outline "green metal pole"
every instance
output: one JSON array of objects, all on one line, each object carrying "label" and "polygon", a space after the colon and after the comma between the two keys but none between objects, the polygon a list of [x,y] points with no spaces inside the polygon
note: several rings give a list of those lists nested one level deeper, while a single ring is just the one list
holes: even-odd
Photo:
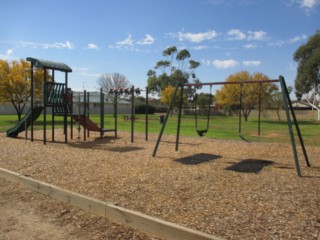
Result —
[{"label": "green metal pole", "polygon": [[134,86],[132,86],[131,91],[131,143],[135,142],[134,141],[134,116],[135,118],[134,111],[134,95],[135,97],[134,90]]},{"label": "green metal pole", "polygon": [[304,142],[302,138],[302,137],[298,122],[296,118],[296,116],[292,106],[292,104],[287,87],[285,81],[284,82],[284,83],[286,94],[288,98],[288,103],[291,113],[296,129],[299,140],[302,148],[306,163],[308,167],[311,167],[305,147]]},{"label": "green metal pole", "polygon": [[174,100],[176,96],[178,89],[181,83],[177,82],[174,92],[171,98],[170,104],[165,117],[164,122],[160,131],[152,156],[155,157],[159,145],[165,128],[168,118],[170,114],[171,110],[173,106]]},{"label": "green metal pole", "polygon": [[280,76],[279,79],[281,87],[283,98],[284,107],[286,114],[288,126],[291,142],[293,152],[295,163],[297,175],[300,177],[302,176],[301,173],[299,161],[297,152],[295,140],[292,126],[289,112],[288,105],[288,97],[289,99],[288,93],[286,90],[285,80],[284,80],[283,76]]},{"label": "green metal pole", "polygon": [[118,105],[117,103],[118,99],[118,95],[119,94],[115,93],[115,102],[114,117],[115,133],[115,138],[117,138],[117,131],[118,125],[117,127],[118,123],[117,119],[118,111]]},{"label": "green metal pole", "polygon": [[261,130],[261,101],[262,103],[261,97],[262,83],[259,83],[259,107],[258,122],[258,136],[260,136]]},{"label": "green metal pole", "polygon": [[149,105],[148,107],[149,103],[148,94],[149,94],[148,87],[146,87],[146,109],[145,124],[145,140],[148,141],[148,119],[149,109],[148,111]]},{"label": "green metal pole", "polygon": [[83,129],[84,141],[86,141],[86,119],[87,115],[86,100],[87,102],[86,98],[87,94],[85,89],[83,95],[84,112],[84,124]]},{"label": "green metal pole", "polygon": [[68,115],[67,108],[67,99],[68,83],[68,74],[69,73],[65,72],[65,82],[64,97],[63,102],[64,100],[64,123],[65,139],[65,143],[67,143],[68,139],[68,128],[67,130],[68,126],[67,115]]},{"label": "green metal pole", "polygon": [[182,112],[183,100],[183,91],[184,89],[182,85],[181,84],[181,88],[179,105],[178,122],[177,128],[176,141],[176,146],[175,150],[178,151],[179,145],[180,128],[181,124],[181,116]]},{"label": "green metal pole", "polygon": [[[55,103],[53,100],[52,107],[52,142],[56,141],[55,140],[55,112],[54,114],[55,107]],[[52,83],[56,82],[55,81],[55,72],[56,71],[52,70]]]},{"label": "green metal pole", "polygon": [[44,70],[44,85],[43,87],[44,91],[43,98],[44,103],[43,116],[43,144],[46,144],[46,115],[47,111],[46,113],[47,101],[47,86],[46,77],[47,79],[46,73],[47,69],[45,67]]},{"label": "green metal pole", "polygon": [[242,121],[241,123],[242,117],[241,118],[242,112],[241,114],[242,106],[242,88],[243,86],[241,82],[240,87],[240,95],[239,99],[240,97],[239,102],[240,106],[239,107],[239,125],[238,132],[240,136],[241,133],[241,127]]},{"label": "green metal pole", "polygon": [[[31,82],[31,90],[30,88],[31,94],[31,119],[33,119],[33,115],[34,99],[34,83],[33,66],[33,62],[31,62],[31,70],[30,74]],[[34,134],[33,129],[34,131],[34,124],[32,120],[31,123],[31,142],[33,142],[34,138]],[[44,108],[44,103],[43,106]],[[43,90],[44,91],[44,87]],[[42,93],[44,94],[44,92]]]},{"label": "green metal pole", "polygon": [[102,90],[102,88],[100,88],[100,137],[101,139],[103,135],[103,131],[102,131],[104,128],[104,94]]}]

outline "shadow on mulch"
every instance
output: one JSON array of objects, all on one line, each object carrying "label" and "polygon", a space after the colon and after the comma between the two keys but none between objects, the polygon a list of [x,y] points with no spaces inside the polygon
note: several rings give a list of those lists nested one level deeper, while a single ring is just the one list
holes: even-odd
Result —
[{"label": "shadow on mulch", "polygon": [[275,163],[272,161],[256,159],[245,159],[247,160],[242,160],[242,161],[232,165],[224,169],[226,170],[244,173],[253,173],[258,174],[261,170],[262,172],[263,168],[273,164]]},{"label": "shadow on mulch", "polygon": [[187,165],[197,165],[206,162],[213,161],[222,157],[218,155],[209,154],[201,153],[199,154],[197,154],[193,155],[178,159],[174,160],[174,161]]},{"label": "shadow on mulch", "polygon": [[144,148],[140,147],[126,146],[128,147],[117,147],[109,149],[108,149],[109,151],[118,152],[128,152],[133,151],[144,150]]},{"label": "shadow on mulch", "polygon": [[119,138],[110,137],[108,136],[104,136],[106,137],[99,138],[95,138],[95,140],[93,141],[85,141],[82,139],[77,142],[70,142],[66,143],[71,147],[80,148],[100,149],[102,149],[104,148],[106,144],[111,144]]}]

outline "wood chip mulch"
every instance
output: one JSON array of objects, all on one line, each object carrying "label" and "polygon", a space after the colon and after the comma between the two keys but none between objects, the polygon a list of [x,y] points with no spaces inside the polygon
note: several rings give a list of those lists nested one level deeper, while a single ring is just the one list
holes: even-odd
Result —
[{"label": "wood chip mulch", "polygon": [[179,151],[175,152],[175,136],[164,136],[156,157],[151,157],[157,135],[150,135],[148,143],[144,139],[144,135],[135,133],[135,143],[130,143],[130,135],[125,132],[119,132],[119,138],[106,137],[99,139],[98,134],[92,133],[87,141],[75,139],[64,145],[62,132],[58,129],[56,133],[57,143],[49,142],[50,131],[47,136],[48,142],[44,146],[42,142],[42,131],[35,132],[35,142],[25,141],[22,134],[20,138],[12,139],[0,133],[0,167],[67,189],[105,201],[112,202],[120,206],[226,239],[320,239],[320,147],[306,146],[312,167],[307,168],[302,153],[298,146],[302,177],[297,178],[291,145],[275,143],[259,143],[240,141],[232,141],[202,138],[182,137]]}]

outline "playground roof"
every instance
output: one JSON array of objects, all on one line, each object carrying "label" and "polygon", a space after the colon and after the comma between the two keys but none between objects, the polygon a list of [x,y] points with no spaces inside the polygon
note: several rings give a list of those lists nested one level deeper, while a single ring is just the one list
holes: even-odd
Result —
[{"label": "playground roof", "polygon": [[35,68],[48,69],[61,71],[66,72],[72,72],[72,70],[69,66],[65,64],[60,62],[56,62],[47,60],[39,59],[28,57],[27,56],[26,60],[32,62]]}]

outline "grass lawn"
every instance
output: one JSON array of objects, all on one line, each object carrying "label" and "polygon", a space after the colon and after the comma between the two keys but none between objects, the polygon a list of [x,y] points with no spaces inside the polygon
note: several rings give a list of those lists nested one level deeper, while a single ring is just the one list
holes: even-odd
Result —
[{"label": "grass lawn", "polygon": [[[276,120],[266,119],[261,119],[261,133],[258,137],[258,119],[251,118],[246,122],[242,118],[241,133],[241,139],[238,133],[239,129],[239,117],[211,116],[209,130],[205,137],[212,138],[238,140],[243,139],[248,141],[265,142],[290,142],[290,139],[288,131],[288,126],[285,120],[280,121]],[[316,121],[299,121],[299,125],[305,144],[320,146],[320,123]],[[181,136],[198,136],[195,127],[195,121],[193,116],[183,116],[181,123]],[[0,115],[0,132],[4,132],[17,123],[17,115]],[[161,126],[158,115],[149,115],[149,133],[159,133]],[[177,115],[169,117],[165,130],[165,134],[176,134],[177,122]],[[134,126],[134,131],[139,132],[145,132],[145,115],[141,114],[142,115],[136,115],[136,120]],[[131,121],[123,121],[123,115],[118,115],[118,130],[123,131],[131,131]],[[114,128],[114,118],[111,114],[105,116],[105,128]],[[35,129],[42,129],[43,118],[41,115],[35,123]],[[56,117],[55,119],[56,127],[63,127],[63,117]],[[91,115],[90,118],[99,125],[100,119],[100,115]],[[206,119],[199,119],[198,124],[200,128],[206,126]],[[47,115],[47,128],[51,128],[51,116]]]}]

